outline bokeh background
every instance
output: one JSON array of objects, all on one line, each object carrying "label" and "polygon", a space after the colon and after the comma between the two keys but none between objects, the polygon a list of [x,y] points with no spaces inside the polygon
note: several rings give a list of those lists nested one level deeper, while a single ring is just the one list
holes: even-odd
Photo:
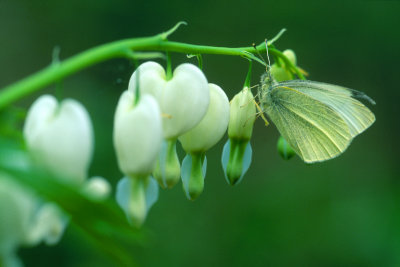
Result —
[{"label": "bokeh background", "polygon": [[[261,120],[256,122],[252,144],[254,152],[252,165],[241,184],[232,188],[225,181],[220,163],[221,151],[225,138],[207,154],[209,166],[203,195],[194,202],[187,201],[179,183],[173,190],[161,191],[158,203],[152,208],[145,226],[152,240],[145,246],[132,246],[131,253],[139,266],[400,266],[400,216],[399,117],[400,1],[360,1],[308,3],[301,1],[190,1],[56,0],[0,0],[0,88],[49,65],[53,48],[59,45],[61,60],[94,46],[123,38],[147,36],[162,32],[183,19],[190,24],[178,30],[170,39],[189,43],[220,46],[247,46],[273,36],[283,27],[289,29],[275,45],[282,50],[290,48],[296,51],[299,65],[310,73],[309,79],[347,86],[364,92],[376,100],[377,105],[371,107],[377,118],[373,126],[354,140],[345,154],[331,161],[307,166],[297,157],[289,161],[282,160],[276,152],[277,131],[273,125],[266,128]],[[62,83],[64,96],[75,98],[84,103],[89,111],[95,127],[96,149],[90,175],[103,175],[114,185],[123,176],[118,170],[112,144],[112,123],[115,106],[120,94],[127,86],[134,65],[126,60],[116,59],[92,67],[65,79]],[[115,266],[82,237],[72,225],[58,246],[22,249],[19,253],[27,266]],[[230,98],[241,89],[247,72],[247,62],[243,58],[204,54],[204,71],[209,81],[222,86]],[[54,85],[18,102],[17,106],[26,107],[43,92],[54,93]],[[181,54],[173,54],[173,64],[196,61]],[[254,65],[253,84],[257,83],[265,67]]]}]

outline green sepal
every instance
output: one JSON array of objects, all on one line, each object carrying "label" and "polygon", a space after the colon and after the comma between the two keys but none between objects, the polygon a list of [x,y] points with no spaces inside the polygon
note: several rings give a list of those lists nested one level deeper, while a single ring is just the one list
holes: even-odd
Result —
[{"label": "green sepal", "polygon": [[164,140],[162,144],[161,150],[157,161],[156,166],[153,172],[153,175],[163,189],[172,188],[180,179],[180,164],[176,149],[176,139],[169,140]]},{"label": "green sepal", "polygon": [[235,185],[239,183],[243,178],[250,166],[252,158],[252,149],[249,140],[245,139],[229,139],[224,146],[222,156],[222,163],[225,176],[227,182],[231,185]]},{"label": "green sepal", "polygon": [[182,162],[182,170],[181,174],[182,180],[182,186],[187,198],[190,200],[194,200],[203,192],[204,186],[204,181],[206,172],[207,164],[207,160],[204,153],[193,153],[191,154],[187,154]]}]

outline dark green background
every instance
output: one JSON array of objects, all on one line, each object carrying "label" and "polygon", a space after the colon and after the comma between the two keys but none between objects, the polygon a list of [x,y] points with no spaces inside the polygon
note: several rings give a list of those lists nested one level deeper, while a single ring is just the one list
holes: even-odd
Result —
[{"label": "dark green background", "polygon": [[[262,121],[257,121],[251,143],[254,151],[252,165],[243,182],[235,187],[228,186],[224,179],[220,163],[223,140],[207,154],[209,167],[203,195],[194,202],[186,200],[180,184],[170,191],[161,191],[158,203],[152,208],[145,226],[151,233],[151,241],[147,247],[132,247],[132,255],[141,266],[400,266],[400,177],[398,157],[399,145],[399,91],[400,1],[356,1],[308,4],[304,2],[276,1],[104,1],[64,0],[60,1],[0,0],[0,88],[50,64],[53,47],[60,46],[62,59],[94,46],[123,38],[153,35],[169,28],[178,21],[185,20],[190,24],[180,29],[169,39],[190,43],[220,46],[247,46],[273,36],[283,27],[289,29],[276,44],[279,49],[292,48],[296,52],[299,65],[310,73],[309,79],[341,85],[363,91],[376,100],[378,105],[371,107],[377,118],[373,126],[355,140],[346,152],[338,158],[324,163],[306,166],[299,158],[286,162],[280,158],[275,149],[278,134],[274,126],[265,128]],[[91,115],[95,127],[96,149],[90,174],[104,176],[114,185],[122,176],[117,167],[111,139],[113,113],[120,94],[126,87],[134,66],[125,60],[112,60],[73,75],[63,81],[64,97],[73,97],[84,103]],[[24,249],[20,252],[27,266],[113,266],[70,226],[60,244],[55,247],[42,246],[32,249]],[[238,57],[204,55],[204,71],[209,81],[223,87],[230,98],[242,87],[247,69],[247,61]],[[265,68],[257,64],[254,69],[253,85],[258,82],[258,78]],[[174,64],[186,61],[196,63],[195,59],[186,59],[185,55],[173,55]],[[42,91],[17,103],[26,108]],[[54,93],[54,86],[45,92]]]}]

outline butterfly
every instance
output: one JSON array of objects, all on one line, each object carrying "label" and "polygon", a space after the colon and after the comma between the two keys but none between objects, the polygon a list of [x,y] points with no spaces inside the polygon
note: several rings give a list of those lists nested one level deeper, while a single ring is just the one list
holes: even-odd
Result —
[{"label": "butterfly", "polygon": [[293,80],[278,82],[272,77],[269,63],[266,73],[262,75],[258,95],[261,110],[266,113],[283,137],[298,155],[307,163],[322,162],[336,157],[343,153],[350,144],[354,137],[361,133],[371,126],[375,120],[374,114],[363,104],[356,99],[364,99],[375,105],[375,102],[364,93],[351,89],[336,85],[306,80]]}]

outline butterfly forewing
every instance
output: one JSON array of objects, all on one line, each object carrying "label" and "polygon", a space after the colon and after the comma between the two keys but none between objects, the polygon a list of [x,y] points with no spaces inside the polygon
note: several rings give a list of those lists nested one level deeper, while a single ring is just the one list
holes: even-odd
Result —
[{"label": "butterfly forewing", "polygon": [[374,114],[365,106],[359,101],[352,97],[357,96],[368,100],[374,103],[372,99],[371,99],[363,93],[340,86],[317,82],[297,80],[288,81],[280,83],[280,86],[283,86],[291,88],[307,95],[316,100],[329,106],[344,119],[348,126],[352,137],[354,137],[368,128],[375,120]]},{"label": "butterfly forewing", "polygon": [[348,146],[351,142],[352,138],[349,128],[345,120],[331,106],[312,97],[302,92],[279,83],[271,88],[264,99],[261,99],[262,108],[274,123],[281,134],[304,161],[309,163],[327,160],[335,157],[342,153]]}]

